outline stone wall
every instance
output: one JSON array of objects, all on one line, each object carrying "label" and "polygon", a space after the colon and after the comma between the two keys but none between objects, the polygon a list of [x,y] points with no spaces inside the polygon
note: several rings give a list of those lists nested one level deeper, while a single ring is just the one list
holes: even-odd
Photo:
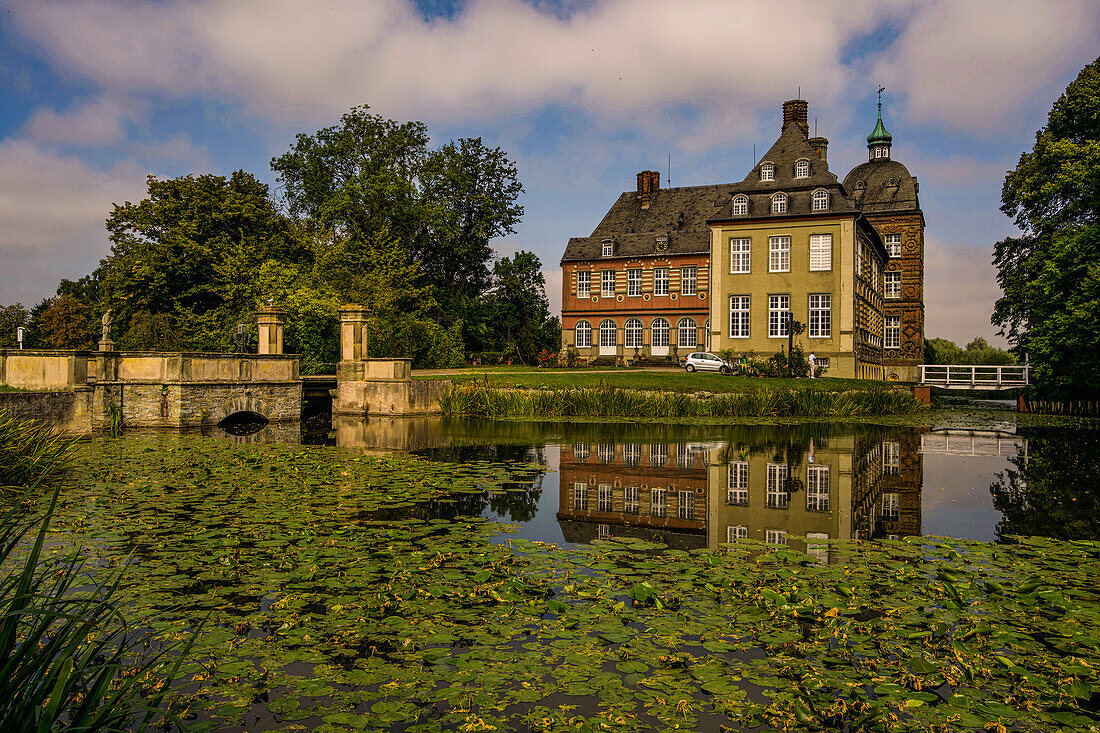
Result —
[{"label": "stone wall", "polygon": [[41,392],[0,392],[0,411],[21,420],[31,420],[49,424],[70,434],[83,435],[92,432],[93,393],[91,388],[83,387],[72,390]]},{"label": "stone wall", "polygon": [[358,381],[340,380],[337,385],[333,408],[334,414],[351,415],[392,416],[438,414],[441,409],[437,398],[452,385],[450,380],[384,380]]},{"label": "stone wall", "polygon": [[89,352],[71,351],[0,349],[0,384],[25,389],[46,390],[63,389],[75,386],[81,386],[87,383],[87,366]]},{"label": "stone wall", "polygon": [[95,390],[96,428],[105,426],[112,405],[120,409],[124,427],[157,427],[174,428],[214,425],[235,412],[255,413],[272,422],[300,420],[302,393],[302,382],[255,382],[247,384],[228,382],[177,382],[155,383],[119,382],[97,384]]}]

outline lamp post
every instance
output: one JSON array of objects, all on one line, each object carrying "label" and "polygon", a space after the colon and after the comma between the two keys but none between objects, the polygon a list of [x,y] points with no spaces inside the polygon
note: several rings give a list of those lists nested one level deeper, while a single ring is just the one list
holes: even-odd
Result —
[{"label": "lamp post", "polygon": [[20,351],[23,349],[24,334],[24,327],[17,327],[17,339]]},{"label": "lamp post", "polygon": [[793,314],[789,309],[787,312],[787,328],[788,334],[787,357],[787,366],[788,378],[792,378],[792,357],[794,326],[794,321]]}]

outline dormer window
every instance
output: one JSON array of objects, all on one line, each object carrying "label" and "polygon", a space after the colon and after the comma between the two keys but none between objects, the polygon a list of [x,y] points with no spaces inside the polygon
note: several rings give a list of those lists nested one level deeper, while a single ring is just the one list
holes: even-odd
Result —
[{"label": "dormer window", "polygon": [[614,244],[612,240],[603,240],[602,245],[602,257],[609,257],[613,256]]},{"label": "dormer window", "polygon": [[774,165],[770,163],[763,163],[760,168],[760,181],[775,181],[774,172]]},{"label": "dormer window", "polygon": [[819,189],[813,193],[812,200],[812,211],[827,211],[829,208],[829,194],[827,191]]},{"label": "dormer window", "polygon": [[783,193],[776,193],[771,199],[771,214],[781,214],[787,212],[787,196]]},{"label": "dormer window", "polygon": [[795,178],[807,178],[810,174],[810,164],[808,159],[803,158],[796,161],[794,172]]},{"label": "dormer window", "polygon": [[888,181],[887,186],[890,187],[897,187],[898,184],[897,179],[891,178]]},{"label": "dormer window", "polygon": [[733,198],[733,215],[746,215],[748,212],[748,197],[742,194],[739,194]]}]

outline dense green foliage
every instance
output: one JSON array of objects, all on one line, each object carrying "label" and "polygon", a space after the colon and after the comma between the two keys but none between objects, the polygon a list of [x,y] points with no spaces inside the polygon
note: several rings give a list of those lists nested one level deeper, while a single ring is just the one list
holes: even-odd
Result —
[{"label": "dense green foliage", "polygon": [[502,389],[463,381],[440,396],[440,404],[445,417],[509,418],[520,417],[585,417],[642,419],[646,418],[737,417],[831,417],[877,415],[911,414],[923,411],[923,405],[907,392],[881,388],[849,392],[793,388],[783,389],[762,388],[738,393],[722,393],[708,397],[672,392],[647,392],[610,387],[545,390]]},{"label": "dense green foliage", "polygon": [[26,328],[30,323],[30,312],[21,304],[17,303],[9,306],[0,306],[0,348],[18,348],[17,330],[20,326]]},{"label": "dense green foliage", "polygon": [[511,258],[505,257],[496,262],[493,275],[493,286],[488,299],[488,310],[492,314],[494,326],[499,335],[498,342],[504,347],[502,357],[507,360],[515,359],[524,364],[534,364],[538,353],[545,349],[555,352],[560,338],[560,325],[558,320],[550,316],[549,305],[545,290],[545,282],[539,259],[532,253],[520,250]]},{"label": "dense green foliage", "polygon": [[963,348],[948,339],[940,338],[926,339],[924,347],[924,364],[955,365],[1012,365],[1017,363],[1015,356],[1006,350],[991,346],[983,337],[976,337]]},{"label": "dense green foliage", "polygon": [[[1008,546],[929,537],[875,543],[822,540],[829,559],[749,541],[690,553],[627,537],[566,550],[530,541],[492,542],[500,526],[482,519],[476,503],[518,491],[529,500],[539,470],[516,463],[427,461],[413,457],[373,458],[335,449],[233,445],[198,439],[136,438],[88,446],[75,469],[76,489],[58,506],[59,539],[87,543],[104,563],[135,553],[141,575],[125,582],[127,602],[167,639],[210,614],[184,670],[183,704],[222,727],[241,727],[268,715],[280,726],[321,722],[335,730],[596,730],[739,729],[889,731],[1034,730],[1085,729],[1097,721],[1100,552],[1095,544],[1025,540]],[[455,514],[452,502],[467,503],[468,515]]]},{"label": "dense green foliage", "polygon": [[26,487],[38,482],[48,486],[56,484],[64,475],[68,468],[67,459],[73,447],[73,441],[45,425],[15,418],[0,410],[0,487]]},{"label": "dense green foliage", "polygon": [[1003,210],[1024,231],[1021,236],[1008,238],[995,245],[994,262],[1004,294],[995,307],[993,321],[1021,353],[1029,354],[1036,391],[1040,396],[1064,399],[1094,398],[1100,391],[1100,323],[1100,59],[1085,67],[1053,106],[1046,126],[1036,134],[1034,150],[1022,155],[1016,168],[1007,175],[1002,194]]}]

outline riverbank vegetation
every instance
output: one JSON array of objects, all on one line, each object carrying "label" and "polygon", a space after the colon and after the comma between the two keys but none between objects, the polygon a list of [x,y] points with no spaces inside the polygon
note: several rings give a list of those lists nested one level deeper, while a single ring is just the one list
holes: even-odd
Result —
[{"label": "riverbank vegetation", "polygon": [[[493,540],[502,527],[479,516],[491,497],[538,496],[538,470],[519,462],[432,462],[414,457],[377,458],[315,447],[230,445],[202,439],[133,437],[83,447],[74,470],[74,490],[58,504],[58,532],[68,543],[89,540],[104,565],[137,552],[142,561],[124,587],[129,607],[141,611],[167,639],[210,615],[185,666],[178,701],[210,728],[245,727],[259,719],[339,730],[598,730],[735,729],[928,731],[1085,729],[1099,722],[1094,693],[1100,683],[1100,553],[1094,543],[1019,539],[1009,546],[931,537],[871,543],[818,539],[814,555],[749,541],[685,553],[645,540],[620,538],[566,549],[518,539],[506,544]],[[453,502],[465,503],[467,511],[455,516]]]},{"label": "riverbank vegetation", "polygon": [[500,388],[483,383],[458,383],[440,396],[440,403],[444,417],[510,418],[523,417],[580,417],[637,419],[656,418],[813,417],[851,417],[871,415],[907,415],[921,412],[925,407],[908,392],[879,387],[860,391],[836,391],[802,388],[762,388],[708,395],[645,391],[605,386],[595,388],[537,389]]},{"label": "riverbank vegetation", "polygon": [[13,419],[0,412],[0,503],[4,508],[0,513],[0,727],[4,731],[144,731],[166,719],[160,706],[173,672],[162,669],[160,656],[146,656],[141,643],[147,640],[126,622],[116,606],[121,569],[102,577],[98,583],[90,580],[79,548],[46,541],[75,443],[45,427]]}]

